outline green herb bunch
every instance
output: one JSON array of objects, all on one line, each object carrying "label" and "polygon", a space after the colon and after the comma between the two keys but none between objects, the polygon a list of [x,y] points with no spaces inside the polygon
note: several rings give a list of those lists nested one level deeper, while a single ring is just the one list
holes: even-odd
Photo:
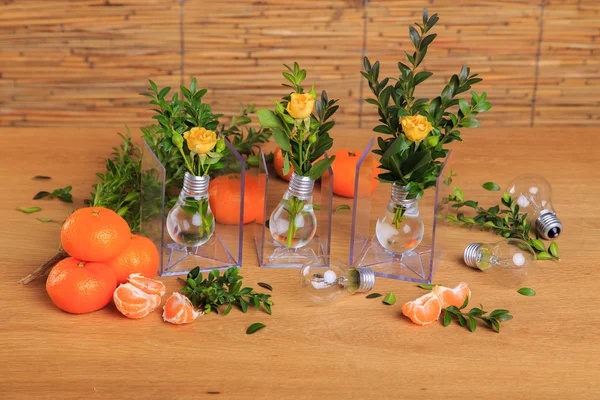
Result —
[{"label": "green herb bunch", "polygon": [[[553,241],[546,247],[545,243],[539,238],[534,228],[535,237],[531,236],[532,232],[531,225],[528,221],[526,213],[520,213],[520,208],[515,199],[506,192],[503,193],[500,203],[488,208],[481,207],[477,201],[471,200],[465,200],[462,190],[454,186],[453,193],[442,201],[449,204],[451,208],[456,209],[456,214],[448,213],[445,218],[451,223],[460,224],[465,228],[477,227],[483,230],[488,230],[505,238],[516,238],[526,241],[535,250],[538,260],[559,260],[558,245]],[[498,185],[492,182],[487,182],[482,186],[487,190],[496,191],[501,189]],[[466,215],[461,210],[465,208],[475,210],[475,216]],[[451,183],[451,176],[446,182]]]},{"label": "green herb bunch", "polygon": [[270,300],[271,295],[256,292],[252,287],[242,287],[243,283],[243,277],[239,275],[239,268],[233,268],[227,269],[221,276],[218,270],[211,271],[205,279],[197,266],[189,272],[185,281],[186,286],[180,291],[190,299],[193,305],[207,313],[212,311],[218,313],[220,306],[226,306],[223,315],[227,315],[232,309],[233,305],[239,306],[243,313],[246,313],[249,305],[254,305],[258,310],[262,306],[268,314],[272,313],[271,307],[275,304]]},{"label": "green herb bunch", "polygon": [[[318,180],[334,161],[335,156],[317,161],[328,150],[332,147],[333,140],[328,133],[336,123],[329,120],[339,108],[336,104],[338,100],[329,100],[326,91],[322,91],[320,101],[317,101],[316,94],[314,87],[306,94],[302,85],[306,75],[306,70],[300,68],[298,63],[294,63],[294,68],[285,65],[289,72],[283,72],[283,76],[291,84],[283,84],[283,86],[293,89],[292,93],[283,98],[281,102],[276,102],[275,112],[265,108],[258,111],[257,116],[262,126],[267,129],[271,129],[276,143],[281,149],[284,157],[283,173],[288,174],[292,166],[297,175],[309,177],[313,180]],[[307,101],[307,106],[302,108],[308,115],[301,118],[295,118],[304,115],[296,110],[296,97]],[[316,111],[316,115],[313,114],[313,106]]]},{"label": "green herb bunch", "polygon": [[379,176],[380,181],[402,185],[408,192],[408,198],[421,198],[425,189],[434,186],[442,165],[442,159],[446,157],[448,150],[445,146],[454,141],[461,141],[459,128],[477,128],[480,124],[475,116],[492,108],[485,92],[480,95],[475,92],[471,92],[470,102],[457,96],[468,91],[482,79],[471,73],[469,67],[463,66],[459,74],[453,75],[438,97],[431,99],[415,97],[415,88],[434,74],[424,70],[416,72],[425,58],[429,47],[438,35],[429,33],[439,19],[436,13],[430,17],[426,8],[422,14],[422,24],[417,23],[409,28],[409,35],[415,50],[410,54],[405,52],[408,63],[398,62],[399,74],[398,78],[388,77],[379,80],[380,66],[378,61],[372,64],[368,58],[364,57],[362,74],[368,82],[369,87],[375,98],[365,99],[369,103],[377,107],[381,124],[375,127],[373,131],[388,136],[378,137],[378,148],[372,151],[380,156],[380,167],[383,171]]},{"label": "green herb bunch", "polygon": [[477,324],[477,320],[483,321],[489,328],[494,330],[499,333],[500,331],[500,323],[506,321],[513,319],[508,310],[502,309],[495,310],[489,313],[483,309],[483,305],[480,305],[480,308],[473,308],[467,312],[462,311],[468,306],[469,298],[467,297],[461,307],[451,306],[444,308],[443,325],[448,326],[454,318],[461,326],[466,327],[472,332],[476,330]]}]

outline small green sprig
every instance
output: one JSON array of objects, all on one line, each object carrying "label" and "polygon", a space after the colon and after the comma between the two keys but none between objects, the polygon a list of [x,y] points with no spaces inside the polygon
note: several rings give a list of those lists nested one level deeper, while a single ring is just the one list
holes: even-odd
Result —
[{"label": "small green sprig", "polygon": [[[446,219],[451,223],[461,224],[463,228],[470,228],[477,227],[483,230],[488,230],[505,238],[515,238],[523,240],[529,243],[536,253],[538,260],[559,260],[558,245],[553,241],[546,247],[545,243],[538,238],[531,237],[532,230],[526,213],[520,213],[520,208],[515,199],[504,191],[500,204],[487,208],[481,207],[477,201],[471,200],[465,200],[462,190],[454,185],[453,192],[445,199],[457,212],[456,216],[450,213],[446,215]],[[486,182],[482,187],[487,190],[494,191],[499,190],[499,186],[492,182]],[[470,217],[459,211],[463,207],[471,208],[476,211],[476,216]]]},{"label": "small green sprig", "polygon": [[72,190],[72,186],[65,186],[67,187],[55,189],[51,192],[45,191],[41,191],[36,194],[33,198],[33,200],[38,200],[44,198],[51,198],[49,199],[57,198],[64,202],[71,203],[73,202],[72,198],[72,194],[69,192]]},{"label": "small green sprig", "polygon": [[448,326],[454,318],[461,326],[466,327],[472,332],[476,331],[477,324],[477,320],[483,321],[489,328],[499,333],[500,331],[500,322],[507,321],[513,319],[508,310],[502,309],[495,310],[489,313],[483,309],[483,304],[478,308],[473,308],[466,312],[461,311],[467,307],[470,298],[467,297],[461,307],[451,306],[444,308],[443,326]]},{"label": "small green sprig", "polygon": [[271,308],[274,304],[271,299],[269,294],[258,293],[251,287],[242,287],[243,283],[242,281],[243,277],[239,275],[239,268],[231,268],[227,270],[221,276],[218,270],[212,270],[204,280],[199,267],[196,267],[189,272],[185,281],[186,286],[180,291],[190,299],[194,306],[200,309],[206,313],[213,311],[219,313],[219,306],[227,306],[222,315],[227,315],[235,304],[241,309],[245,314],[249,305],[253,305],[259,310],[262,305],[268,314],[272,313]]}]

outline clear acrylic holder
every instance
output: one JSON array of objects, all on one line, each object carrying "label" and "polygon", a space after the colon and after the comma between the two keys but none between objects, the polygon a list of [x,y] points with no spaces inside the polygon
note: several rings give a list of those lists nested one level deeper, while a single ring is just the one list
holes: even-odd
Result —
[{"label": "clear acrylic holder", "polygon": [[446,156],[434,188],[429,188],[418,202],[420,216],[425,226],[423,241],[412,251],[400,254],[395,254],[383,248],[378,242],[375,233],[377,217],[384,212],[391,195],[391,184],[379,184],[376,191],[372,192],[372,180],[376,163],[370,161],[376,156],[371,153],[376,139],[372,139],[362,153],[356,167],[355,192],[352,210],[352,222],[349,260],[350,264],[359,267],[369,267],[374,271],[376,276],[421,283],[431,283],[444,252],[443,244],[448,228],[446,217],[449,208],[444,200],[451,192],[451,152]]},{"label": "clear acrylic holder", "polygon": [[239,154],[226,138],[225,143],[231,153],[222,159],[226,168],[217,170],[220,175],[227,174],[239,174],[239,202],[240,206],[239,215],[239,221],[233,224],[220,223],[215,214],[215,231],[209,241],[200,246],[194,247],[186,247],[176,243],[171,239],[166,229],[166,218],[170,208],[169,200],[177,197],[181,188],[181,182],[167,182],[165,167],[146,142],[144,142],[142,157],[140,203],[140,233],[152,240],[162,254],[159,272],[160,276],[166,276],[187,274],[194,267],[199,266],[201,271],[222,270],[234,267],[241,267],[243,246],[244,193],[246,174],[244,158]]},{"label": "clear acrylic holder", "polygon": [[299,268],[310,258],[318,256],[325,256],[330,254],[331,233],[332,225],[333,183],[333,172],[330,167],[315,184],[313,195],[313,204],[320,206],[315,211],[317,222],[317,231],[314,237],[306,246],[296,249],[290,249],[275,242],[272,237],[267,225],[271,213],[279,204],[288,186],[288,182],[278,177],[274,171],[269,171],[263,151],[259,155],[259,168],[252,169],[258,182],[259,208],[263,211],[261,217],[256,219],[254,234],[254,238],[260,267],[267,268]]}]

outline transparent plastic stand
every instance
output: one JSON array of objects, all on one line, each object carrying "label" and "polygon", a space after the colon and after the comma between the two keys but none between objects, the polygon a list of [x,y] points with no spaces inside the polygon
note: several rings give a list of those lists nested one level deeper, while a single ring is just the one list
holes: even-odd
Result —
[{"label": "transparent plastic stand", "polygon": [[418,202],[420,216],[425,226],[423,239],[417,248],[412,251],[399,254],[391,252],[380,245],[375,235],[376,220],[384,211],[391,196],[391,184],[379,184],[376,191],[372,191],[373,170],[376,165],[371,158],[376,156],[371,153],[376,139],[372,139],[362,153],[356,167],[355,196],[352,209],[352,221],[349,263],[358,267],[369,267],[374,271],[376,276],[421,283],[431,283],[444,252],[443,247],[444,237],[448,228],[445,217],[448,212],[448,205],[442,200],[451,193],[451,152],[446,158],[434,188],[429,188]]},{"label": "transparent plastic stand", "polygon": [[271,212],[278,206],[288,186],[288,182],[278,177],[275,172],[268,169],[262,150],[259,155],[259,168],[252,169],[258,182],[259,207],[262,211],[256,221],[254,232],[254,238],[260,267],[267,268],[299,268],[309,259],[315,257],[329,255],[330,251],[332,215],[333,185],[333,173],[330,167],[319,180],[315,183],[313,194],[313,204],[319,208],[314,210],[317,220],[317,231],[314,237],[307,245],[297,249],[290,249],[274,241],[268,228],[268,223]]},{"label": "transparent plastic stand", "polygon": [[[231,154],[223,158],[225,168],[216,171],[219,175],[234,174],[239,185],[239,221],[233,224],[221,223],[215,214],[215,231],[209,241],[198,247],[186,247],[174,242],[170,237],[166,229],[166,218],[169,211],[180,191],[182,182],[171,182],[166,179],[165,167],[146,142],[143,147],[141,177],[141,192],[140,233],[153,241],[162,254],[159,272],[160,276],[180,275],[185,274],[198,265],[202,271],[222,270],[234,267],[241,267],[243,244],[244,192],[246,175],[244,159],[226,138],[225,142]],[[211,186],[216,177],[211,176]],[[212,209],[215,198],[210,200]]]}]

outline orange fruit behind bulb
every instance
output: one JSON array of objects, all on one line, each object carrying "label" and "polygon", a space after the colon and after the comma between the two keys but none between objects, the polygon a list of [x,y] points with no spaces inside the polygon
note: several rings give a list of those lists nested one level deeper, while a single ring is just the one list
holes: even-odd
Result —
[{"label": "orange fruit behind bulb", "polygon": [[281,148],[278,147],[274,152],[274,156],[273,163],[276,174],[283,179],[289,181],[291,177],[294,170],[292,166],[290,166],[290,170],[288,174],[287,175],[283,174],[283,170],[284,158]]},{"label": "orange fruit behind bulb", "polygon": [[51,271],[46,282],[46,289],[53,303],[62,310],[71,313],[78,314],[91,312],[105,307],[110,301],[116,288],[117,282],[113,271],[107,266],[101,263],[81,261],[77,259],[69,257],[56,264]]},{"label": "orange fruit behind bulb", "polygon": [[69,255],[80,260],[102,262],[110,260],[122,252],[129,242],[131,237],[130,229],[127,223],[123,218],[113,211],[103,207],[88,207],[78,209],[67,218],[61,229],[61,242],[64,249]]},{"label": "orange fruit behind bulb", "polygon": [[[356,174],[356,166],[360,158],[361,153],[356,151],[345,149],[335,151],[336,158],[332,165],[333,175],[334,173],[333,186],[333,192],[337,195],[353,199]],[[377,167],[377,162],[375,158],[370,155],[368,155],[363,163],[372,163],[373,173],[373,180],[371,188],[371,191],[374,192],[379,182],[377,178],[380,171]]]},{"label": "orange fruit behind bulb", "polygon": [[[211,180],[209,186],[209,203],[216,221],[221,224],[232,225],[238,224],[240,219],[240,198],[241,178],[239,174],[230,174],[220,176]],[[256,220],[259,200],[258,191],[258,181],[256,177],[246,173],[244,188],[244,214],[243,223],[245,224]]]},{"label": "orange fruit behind bulb", "polygon": [[125,249],[114,258],[105,263],[114,271],[118,284],[127,282],[130,274],[140,274],[147,278],[153,278],[157,274],[160,262],[160,255],[156,247],[152,241],[145,237],[137,235],[133,235]]}]

